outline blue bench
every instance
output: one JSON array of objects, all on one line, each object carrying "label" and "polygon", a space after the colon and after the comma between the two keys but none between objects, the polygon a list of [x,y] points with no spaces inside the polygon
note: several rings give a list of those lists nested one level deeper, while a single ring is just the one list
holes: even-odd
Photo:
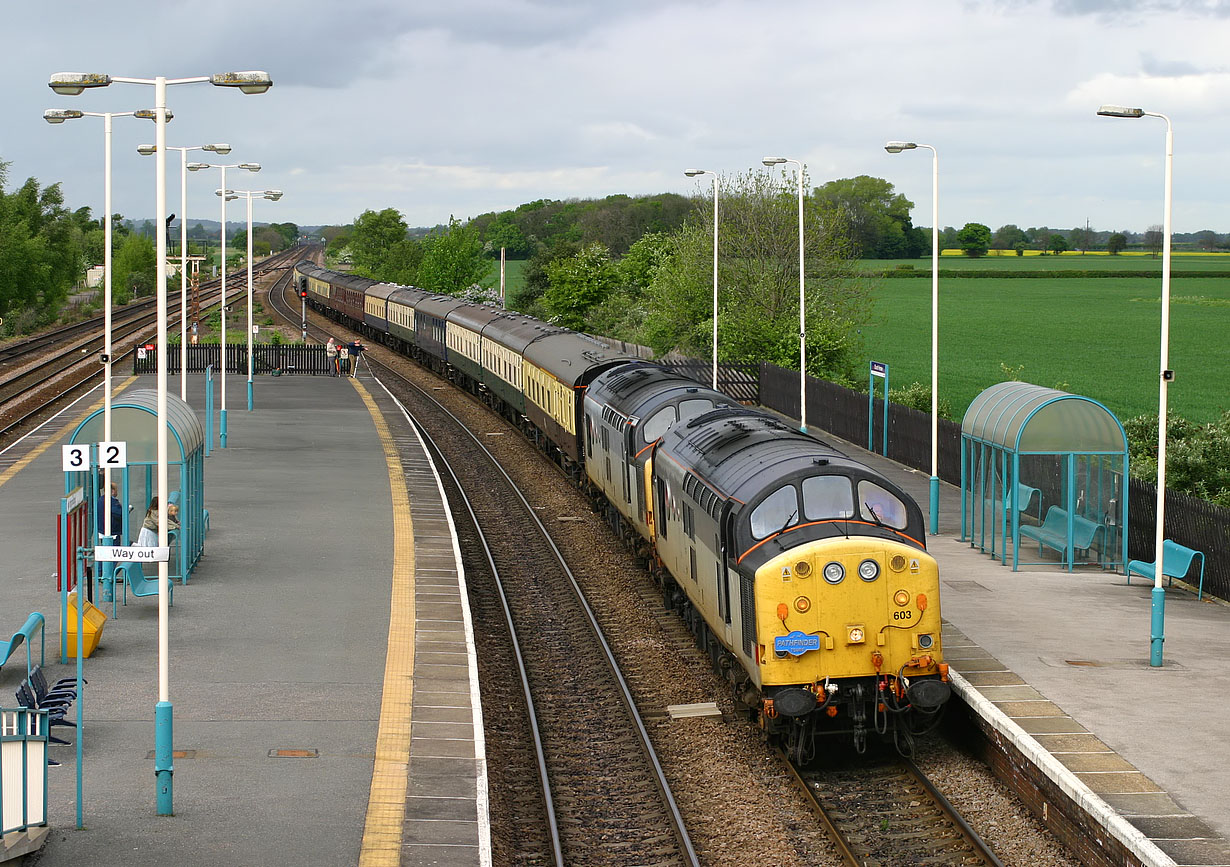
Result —
[{"label": "blue bench", "polygon": [[30,645],[35,630],[39,631],[42,637],[43,646],[40,658],[40,666],[45,661],[45,646],[44,619],[40,612],[33,612],[28,617],[23,626],[8,639],[0,639],[0,668],[6,663],[22,644],[26,644],[27,668],[27,676],[32,668]]},{"label": "blue bench", "polygon": [[[149,578],[145,577],[139,564],[131,563],[124,563],[116,565],[115,572],[115,580],[123,583],[124,589],[124,604],[127,605],[127,595],[130,590],[135,597],[158,596],[158,577]],[[173,605],[174,582],[168,579],[169,591],[169,604]]]},{"label": "blue bench", "polygon": [[1048,510],[1041,526],[1023,525],[1018,528],[1021,536],[1035,539],[1039,544],[1039,554],[1044,545],[1061,553],[1066,561],[1073,561],[1075,551],[1088,550],[1103,529],[1101,525],[1080,516],[1072,516],[1073,532],[1071,551],[1068,547],[1068,527],[1069,513],[1058,506],[1051,506]]},{"label": "blue bench", "polygon": [[[1173,584],[1174,578],[1185,579],[1195,558],[1200,557],[1200,571],[1198,585],[1198,600],[1202,598],[1204,567],[1204,553],[1187,547],[1167,539],[1163,543],[1163,575],[1169,578],[1169,584]],[[1156,579],[1156,561],[1151,562],[1132,560],[1127,563],[1127,580],[1129,584],[1133,572],[1143,576],[1152,581]]]},{"label": "blue bench", "polygon": [[[1040,490],[1036,488],[1017,482],[1015,486],[1017,494],[1018,511],[1023,512],[1027,511],[1030,503],[1036,494],[1038,498],[1038,508],[1037,513],[1040,521],[1042,500]],[[1010,511],[1012,502],[1012,490],[1006,490],[1004,497],[1004,511]]]}]

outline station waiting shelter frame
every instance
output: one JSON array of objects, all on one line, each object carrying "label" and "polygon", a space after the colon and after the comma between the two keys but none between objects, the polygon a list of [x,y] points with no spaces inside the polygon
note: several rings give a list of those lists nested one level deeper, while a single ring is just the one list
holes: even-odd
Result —
[{"label": "station waiting shelter frame", "polygon": [[[168,534],[172,558],[169,575],[185,584],[203,552],[207,527],[204,500],[204,429],[191,407],[176,395],[167,394],[167,454],[169,503],[178,504],[180,527]],[[124,525],[119,531],[127,545],[135,544],[150,498],[156,494],[154,476],[157,466],[157,391],[152,389],[134,389],[112,402],[111,441],[126,441],[127,467],[119,472],[119,499],[124,508]],[[66,473],[65,491],[83,485],[91,511],[91,537],[98,539],[99,516],[94,513],[103,494],[103,471],[94,448],[89,471]],[[81,422],[71,436],[69,444],[94,444],[104,440],[104,409],[98,409]],[[140,482],[143,468],[143,495],[133,502],[134,485]],[[117,471],[112,470],[112,480],[116,481]]]},{"label": "station waiting shelter frame", "polygon": [[1022,565],[1054,565],[1057,561],[1070,572],[1079,562],[1095,563],[1105,569],[1121,570],[1127,564],[1128,480],[1128,444],[1122,424],[1104,405],[1087,397],[1016,381],[990,386],[971,403],[962,421],[961,452],[961,539],[1016,570]]}]

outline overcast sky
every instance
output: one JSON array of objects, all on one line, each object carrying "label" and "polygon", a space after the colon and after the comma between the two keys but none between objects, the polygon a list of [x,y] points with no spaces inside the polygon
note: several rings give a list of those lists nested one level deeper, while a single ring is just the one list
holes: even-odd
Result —
[{"label": "overcast sky", "polygon": [[[69,206],[102,210],[103,121],[91,117],[52,127],[40,118],[47,107],[120,112],[153,106],[153,87],[120,84],[62,98],[46,87],[51,73],[76,70],[130,77],[187,77],[232,70],[265,69],[276,85],[262,97],[196,84],[170,89],[169,145],[230,142],[229,162],[260,161],[263,173],[228,172],[228,187],[284,189],[282,202],[257,201],[254,218],[312,224],[347,223],[366,209],[397,208],[411,225],[432,225],[534,200],[712,189],[682,176],[688,166],[740,173],[770,154],[802,159],[812,183],[864,174],[886,178],[915,203],[915,224],[931,224],[930,151],[886,155],[887,139],[933,143],[940,152],[940,225],[1074,226],[1141,231],[1162,221],[1165,123],[1155,118],[1118,120],[1094,116],[1104,102],[1169,114],[1175,126],[1174,230],[1230,232],[1230,158],[1230,0],[910,0],[696,0],[451,0],[288,0],[139,3],[115,0],[107,4],[5,4],[0,159],[10,162],[8,187],[34,175],[44,184],[61,180]],[[136,144],[153,141],[152,122],[118,117],[114,134],[114,209],[130,217],[153,216],[152,159],[136,155]],[[218,219],[217,172],[190,174],[188,216]],[[170,152],[169,208],[179,212],[179,155]],[[239,201],[228,218],[245,218]]]}]

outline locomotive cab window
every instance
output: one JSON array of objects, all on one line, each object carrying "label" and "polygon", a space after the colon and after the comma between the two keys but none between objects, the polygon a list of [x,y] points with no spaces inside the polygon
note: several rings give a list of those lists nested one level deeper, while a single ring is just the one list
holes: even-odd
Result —
[{"label": "locomotive cab window", "polygon": [[854,508],[853,491],[850,479],[844,476],[828,475],[805,479],[802,484],[804,512],[808,520],[841,519],[854,517]]},{"label": "locomotive cab window", "polygon": [[750,520],[751,533],[756,540],[764,539],[797,523],[799,518],[799,507],[796,489],[788,484],[766,497],[753,511]]},{"label": "locomotive cab window", "polygon": [[680,420],[687,420],[705,414],[713,409],[713,404],[711,400],[705,399],[688,399],[680,402],[679,411],[679,416]]},{"label": "locomotive cab window", "polygon": [[907,510],[905,505],[897,496],[874,482],[863,480],[858,483],[858,500],[862,518],[871,522],[883,524],[895,529],[905,529],[907,525]]},{"label": "locomotive cab window", "polygon": [[664,406],[642,424],[642,434],[647,443],[655,441],[665,434],[667,430],[677,419],[675,406]]}]

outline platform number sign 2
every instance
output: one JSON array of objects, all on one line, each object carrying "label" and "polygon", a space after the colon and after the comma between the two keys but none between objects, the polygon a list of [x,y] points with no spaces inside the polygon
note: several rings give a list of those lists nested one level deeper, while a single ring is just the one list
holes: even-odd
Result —
[{"label": "platform number sign 2", "polygon": [[99,465],[100,469],[122,469],[126,467],[126,441],[105,442],[98,442]]}]

